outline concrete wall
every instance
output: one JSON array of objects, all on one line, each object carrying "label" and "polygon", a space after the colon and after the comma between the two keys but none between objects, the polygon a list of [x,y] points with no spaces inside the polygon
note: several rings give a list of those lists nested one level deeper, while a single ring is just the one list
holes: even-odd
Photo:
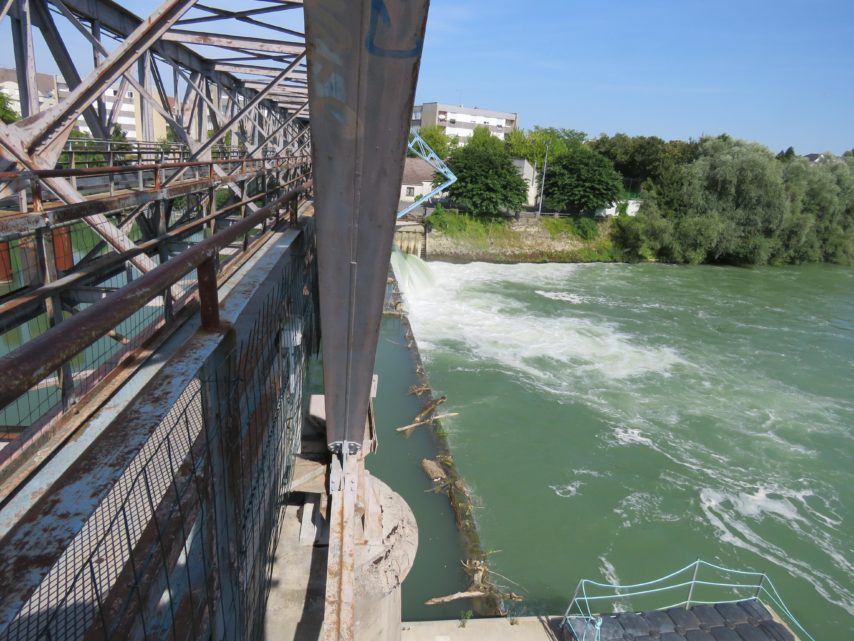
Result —
[{"label": "concrete wall", "polygon": [[[427,195],[432,189],[432,182],[421,182],[423,183],[402,184],[399,201],[409,203],[414,202]],[[411,190],[411,195],[409,192]]]},{"label": "concrete wall", "polygon": [[513,163],[520,175],[526,182],[528,186],[527,188],[526,205],[532,207],[536,205],[538,193],[537,183],[535,169],[527,159],[521,158],[514,158]]}]

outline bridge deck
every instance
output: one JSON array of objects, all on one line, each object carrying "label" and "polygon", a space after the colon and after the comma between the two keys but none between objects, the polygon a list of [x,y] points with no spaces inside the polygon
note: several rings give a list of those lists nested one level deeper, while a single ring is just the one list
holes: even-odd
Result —
[{"label": "bridge deck", "polygon": [[583,618],[570,618],[573,637],[579,641],[593,639],[600,641],[797,641],[797,637],[759,599],[749,599],[733,603],[727,603],[695,605],[689,608],[679,607],[638,613],[630,612],[602,615],[598,637],[593,626]]}]

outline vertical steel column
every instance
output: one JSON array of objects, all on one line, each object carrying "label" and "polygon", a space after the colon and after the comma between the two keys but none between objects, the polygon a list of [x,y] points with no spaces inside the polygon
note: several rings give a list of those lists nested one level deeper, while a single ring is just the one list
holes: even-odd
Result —
[{"label": "vertical steel column", "polygon": [[[46,285],[57,279],[56,262],[52,234],[40,228],[36,230],[36,244],[38,259],[38,267],[42,283]],[[63,364],[57,373],[58,386],[60,390],[62,406],[65,410],[71,404],[73,392],[73,372],[69,361]],[[63,321],[61,299],[58,294],[45,299],[44,306],[50,328]]]},{"label": "vertical steel column", "polygon": [[361,0],[343,3],[336,0],[305,0],[313,164],[316,193],[318,259],[328,445],[337,451],[342,443],[363,443],[376,349],[404,161],[429,0]]},{"label": "vertical steel column", "polygon": [[16,0],[17,16],[12,16],[12,32],[21,111],[22,118],[37,114],[39,110],[39,99],[32,34],[32,19],[29,0]]}]

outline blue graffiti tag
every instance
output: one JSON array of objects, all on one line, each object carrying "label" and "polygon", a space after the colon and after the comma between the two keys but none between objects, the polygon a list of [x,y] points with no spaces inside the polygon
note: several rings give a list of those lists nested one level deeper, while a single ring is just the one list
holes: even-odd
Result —
[{"label": "blue graffiti tag", "polygon": [[395,58],[411,58],[420,56],[423,45],[423,35],[419,37],[417,44],[413,48],[406,50],[387,49],[379,46],[375,43],[376,33],[381,18],[386,26],[391,26],[391,18],[389,14],[384,0],[371,0],[371,11],[369,32],[366,37],[365,46],[369,53],[382,57]]}]

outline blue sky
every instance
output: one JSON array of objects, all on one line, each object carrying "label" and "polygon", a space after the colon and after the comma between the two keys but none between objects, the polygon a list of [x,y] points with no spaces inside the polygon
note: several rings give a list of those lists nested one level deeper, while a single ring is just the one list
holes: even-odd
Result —
[{"label": "blue sky", "polygon": [[[723,132],[762,143],[777,151],[793,145],[798,153],[829,151],[839,153],[854,147],[854,0],[432,0],[416,100],[447,102],[517,112],[522,127],[553,126],[580,129],[592,136],[619,132],[685,139]],[[79,35],[61,27],[82,73],[91,69],[91,50]],[[39,36],[36,37],[38,70],[57,73]],[[155,0],[125,0],[122,4],[139,14],[149,13],[156,4]],[[12,61],[11,38],[0,39],[0,60]],[[299,11],[286,19],[300,21]],[[2,32],[8,36],[8,17]],[[234,6],[246,0],[229,0]]]},{"label": "blue sky", "polygon": [[432,0],[417,96],[417,101],[438,101],[518,112],[521,127],[552,126],[580,129],[592,136],[620,132],[683,139],[724,132],[764,144],[777,151],[793,144],[798,154],[831,150],[837,154],[854,147],[854,0],[488,0]]}]

